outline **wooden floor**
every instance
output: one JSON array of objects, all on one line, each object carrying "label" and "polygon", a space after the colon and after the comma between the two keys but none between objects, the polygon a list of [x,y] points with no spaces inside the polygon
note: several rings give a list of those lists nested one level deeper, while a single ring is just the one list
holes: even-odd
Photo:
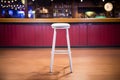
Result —
[{"label": "wooden floor", "polygon": [[51,48],[12,48],[10,49],[0,49],[0,80],[120,80],[120,48],[72,48],[73,67],[73,73],[70,73],[69,63],[68,59],[68,55],[55,55],[54,70],[53,74],[49,72],[50,56]]}]

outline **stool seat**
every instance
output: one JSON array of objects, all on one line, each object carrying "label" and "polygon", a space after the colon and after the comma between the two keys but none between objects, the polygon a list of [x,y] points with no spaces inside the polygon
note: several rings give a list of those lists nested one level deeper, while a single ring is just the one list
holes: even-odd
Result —
[{"label": "stool seat", "polygon": [[70,28],[70,24],[66,23],[53,23],[51,26],[53,27],[51,28],[62,29]]}]

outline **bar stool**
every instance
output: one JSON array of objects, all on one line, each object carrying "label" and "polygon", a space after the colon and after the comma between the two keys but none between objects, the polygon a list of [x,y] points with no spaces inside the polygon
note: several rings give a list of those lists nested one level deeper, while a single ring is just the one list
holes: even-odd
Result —
[{"label": "bar stool", "polygon": [[[70,72],[72,72],[72,62],[71,51],[70,46],[69,33],[68,29],[70,28],[70,24],[66,23],[54,23],[51,25],[54,30],[53,37],[52,49],[51,54],[51,59],[50,68],[50,72],[52,72],[54,60],[54,54],[68,54],[69,56]],[[65,29],[66,30],[66,34],[67,46],[67,50],[55,50],[56,39],[57,31],[56,30],[58,29]]]}]

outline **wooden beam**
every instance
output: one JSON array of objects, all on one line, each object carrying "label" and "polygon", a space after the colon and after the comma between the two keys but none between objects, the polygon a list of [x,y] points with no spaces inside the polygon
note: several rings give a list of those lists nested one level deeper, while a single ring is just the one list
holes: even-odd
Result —
[{"label": "wooden beam", "polygon": [[27,0],[25,0],[25,18],[28,18],[28,4]]}]

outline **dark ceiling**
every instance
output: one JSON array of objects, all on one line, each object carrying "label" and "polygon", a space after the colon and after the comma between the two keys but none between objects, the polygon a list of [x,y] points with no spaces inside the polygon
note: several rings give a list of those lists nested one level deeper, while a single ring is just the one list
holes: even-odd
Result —
[{"label": "dark ceiling", "polygon": [[[45,5],[49,6],[53,3],[59,4],[62,3],[68,4],[69,3],[73,3],[73,1],[78,3],[82,0],[52,0],[54,1],[48,0],[34,0],[34,3],[32,0],[28,0],[28,3],[31,4],[32,2],[33,5],[37,4],[35,5],[47,6]],[[91,2],[96,5],[98,5],[100,2],[104,2],[101,0],[83,0],[83,4],[85,2]],[[105,0],[104,3],[108,2],[117,3],[115,4],[120,4],[120,1],[118,0]]]}]

